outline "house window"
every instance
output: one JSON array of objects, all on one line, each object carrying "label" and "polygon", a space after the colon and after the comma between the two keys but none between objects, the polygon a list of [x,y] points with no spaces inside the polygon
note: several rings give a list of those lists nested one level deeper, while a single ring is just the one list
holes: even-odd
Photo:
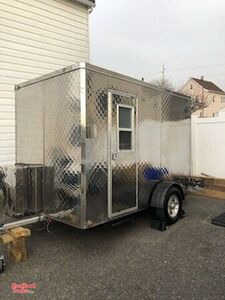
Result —
[{"label": "house window", "polygon": [[193,89],[193,85],[191,83],[190,88],[191,89]]},{"label": "house window", "polygon": [[134,112],[134,108],[128,106],[118,105],[118,113],[119,117],[118,124],[118,140],[119,150],[132,150],[133,148],[133,126]]},{"label": "house window", "polygon": [[221,102],[224,103],[225,103],[225,96],[222,96],[221,98]]},{"label": "house window", "polygon": [[215,100],[216,96],[213,96],[213,103],[215,103]]}]

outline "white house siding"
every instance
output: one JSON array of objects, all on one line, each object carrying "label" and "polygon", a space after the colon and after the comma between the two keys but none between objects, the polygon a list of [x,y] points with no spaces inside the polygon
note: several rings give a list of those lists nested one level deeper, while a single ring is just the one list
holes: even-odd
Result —
[{"label": "white house siding", "polygon": [[27,80],[75,63],[81,61],[88,61],[89,57],[88,9],[87,7],[73,0],[0,0],[0,165],[11,164],[15,162],[15,111],[14,84],[20,83]]}]

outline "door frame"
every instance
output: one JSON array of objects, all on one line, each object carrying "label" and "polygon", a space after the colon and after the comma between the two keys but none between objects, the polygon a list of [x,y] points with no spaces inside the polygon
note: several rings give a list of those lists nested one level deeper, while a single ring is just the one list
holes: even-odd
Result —
[{"label": "door frame", "polygon": [[[108,132],[107,136],[108,140],[107,144],[108,166],[108,217],[111,218],[128,213],[134,211],[138,210],[138,132],[137,128],[138,122],[138,98],[134,95],[127,93],[122,92],[115,90],[108,90],[108,95],[107,99],[108,103]],[[123,210],[118,212],[113,213],[112,210],[112,129],[111,131],[112,125],[112,95],[116,95],[124,97],[133,98],[135,102],[134,106],[127,105],[127,107],[133,108],[133,117],[136,113],[135,123],[132,117],[133,134],[135,137],[132,142],[133,144],[133,149],[127,151],[135,152],[136,168],[136,202],[135,206]],[[117,131],[118,129],[118,107],[117,108]],[[117,106],[126,107],[126,105],[120,104]],[[117,135],[116,139],[118,139],[118,131]],[[117,146],[118,148],[118,143]]]}]

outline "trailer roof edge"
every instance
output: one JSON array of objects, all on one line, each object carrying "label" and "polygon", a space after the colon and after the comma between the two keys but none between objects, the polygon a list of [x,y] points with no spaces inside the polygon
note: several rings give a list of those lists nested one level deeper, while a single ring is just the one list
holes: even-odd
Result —
[{"label": "trailer roof edge", "polygon": [[[110,76],[129,82],[150,88],[151,88],[160,92],[163,92],[163,89],[157,86],[152,84],[126,75],[97,66],[94,65],[86,62],[79,62],[81,63],[74,64],[69,66],[38,77],[24,82],[20,84],[15,84],[15,89],[19,89],[35,83],[43,81],[66,73],[80,69],[84,69],[100,73],[105,75]],[[165,92],[174,95],[184,98],[190,101],[191,98],[189,96],[181,94],[171,90],[165,90]]]},{"label": "trailer roof edge", "polygon": [[171,90],[164,90],[156,85],[134,78],[130,76],[126,75],[100,67],[89,63],[85,63],[85,68],[88,70],[97,72],[105,75],[114,77],[123,80],[137,84],[141,86],[145,86],[146,87],[151,88],[160,92],[164,92],[163,91],[170,94],[178,96],[190,101],[191,97],[188,96]]},{"label": "trailer roof edge", "polygon": [[30,85],[35,83],[43,81],[66,73],[83,68],[85,67],[85,63],[77,63],[79,64],[74,64],[52,72],[37,77],[21,83],[20,84],[16,84],[15,87],[16,90]]}]

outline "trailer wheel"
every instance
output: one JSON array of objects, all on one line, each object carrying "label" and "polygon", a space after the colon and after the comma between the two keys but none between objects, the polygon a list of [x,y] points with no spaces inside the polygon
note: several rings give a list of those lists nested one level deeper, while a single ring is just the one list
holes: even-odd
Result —
[{"label": "trailer wheel", "polygon": [[182,202],[183,198],[181,194],[179,189],[175,187],[171,187],[167,192],[163,200],[162,207],[163,208],[155,208],[155,215],[156,219],[168,221],[166,222],[170,225],[176,223],[181,216],[182,210]]}]

